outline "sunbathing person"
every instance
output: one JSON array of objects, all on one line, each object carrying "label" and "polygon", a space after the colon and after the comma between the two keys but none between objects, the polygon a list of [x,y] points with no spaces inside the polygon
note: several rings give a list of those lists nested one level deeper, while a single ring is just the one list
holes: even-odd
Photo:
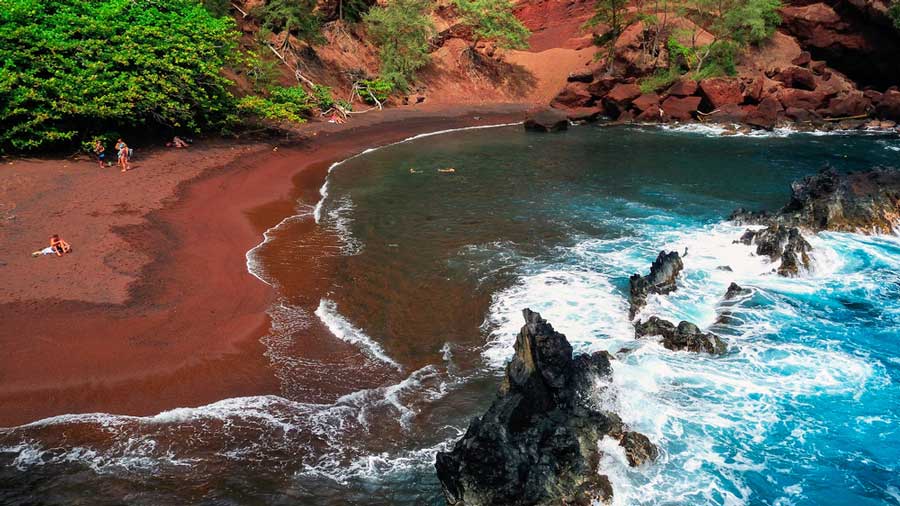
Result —
[{"label": "sunbathing person", "polygon": [[50,246],[32,253],[33,258],[34,257],[45,255],[52,255],[61,256],[72,251],[71,245],[57,234],[55,234],[50,237]]}]

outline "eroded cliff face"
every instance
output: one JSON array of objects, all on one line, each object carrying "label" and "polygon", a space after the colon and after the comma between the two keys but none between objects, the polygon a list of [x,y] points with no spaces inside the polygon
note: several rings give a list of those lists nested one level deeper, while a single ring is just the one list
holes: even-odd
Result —
[{"label": "eroded cliff face", "polygon": [[816,59],[825,61],[831,67],[845,74],[861,88],[871,87],[883,92],[889,87],[900,84],[900,36],[888,16],[888,2],[881,0],[833,0],[822,2],[806,0],[792,0],[781,10],[783,22],[781,28],[785,33],[795,37],[799,44]]}]

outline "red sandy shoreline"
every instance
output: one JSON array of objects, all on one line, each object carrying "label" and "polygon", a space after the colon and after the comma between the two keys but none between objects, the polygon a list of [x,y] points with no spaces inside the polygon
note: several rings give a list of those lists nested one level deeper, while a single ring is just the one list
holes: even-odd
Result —
[{"label": "red sandy shoreline", "polygon": [[[366,149],[429,131],[521,120],[524,105],[498,105],[472,112],[461,110],[391,110],[363,116],[342,127],[325,124],[309,125],[310,139],[291,147],[272,150],[272,144],[230,144],[219,142],[182,151],[160,151],[147,156],[133,173],[122,175],[87,162],[15,161],[0,173],[0,309],[0,426],[9,426],[64,413],[101,412],[146,415],[177,407],[201,405],[230,397],[279,393],[279,384],[268,364],[260,338],[268,329],[267,310],[275,293],[246,271],[245,252],[260,242],[262,232],[293,212],[297,192],[318,191],[329,163]],[[70,257],[30,259],[27,255],[58,231],[77,249]]]}]

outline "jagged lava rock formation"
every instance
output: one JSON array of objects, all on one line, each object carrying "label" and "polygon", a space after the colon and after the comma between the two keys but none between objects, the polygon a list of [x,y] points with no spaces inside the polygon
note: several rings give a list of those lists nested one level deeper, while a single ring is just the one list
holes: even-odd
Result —
[{"label": "jagged lava rock formation", "polygon": [[652,263],[649,275],[645,276],[634,274],[629,278],[630,288],[630,319],[634,317],[646,303],[647,297],[653,293],[664,295],[676,290],[676,278],[683,269],[683,263],[679,254],[675,251],[667,253],[661,250],[656,260]]},{"label": "jagged lava rock formation", "polygon": [[757,230],[748,229],[737,242],[747,245],[757,245],[756,254],[768,256],[772,262],[782,261],[777,270],[778,274],[787,277],[792,277],[798,275],[801,269],[809,269],[810,261],[808,253],[813,248],[802,235],[797,227],[788,228],[780,224],[772,223],[768,227]]},{"label": "jagged lava rock formation", "polygon": [[900,219],[900,170],[881,167],[877,167],[869,171],[841,174],[828,167],[817,174],[792,183],[791,187],[792,193],[790,202],[774,214],[763,212],[750,212],[738,208],[729,218],[739,224],[766,225],[776,224],[788,227],[799,227],[817,232],[822,230],[870,233],[892,233]]},{"label": "jagged lava rock formation", "polygon": [[448,504],[469,506],[590,504],[594,501],[609,501],[613,492],[608,478],[597,471],[600,458],[598,443],[606,434],[619,440],[632,466],[657,458],[658,450],[645,435],[628,431],[617,414],[597,410],[587,394],[597,379],[611,375],[610,356],[606,351],[573,357],[571,347],[564,335],[555,331],[538,313],[524,309],[525,323],[517,337],[514,357],[508,365],[497,397],[483,416],[473,419],[466,433],[450,451],[438,453],[435,466]]},{"label": "jagged lava rock formation", "polygon": [[665,348],[675,351],[705,352],[710,354],[719,355],[726,353],[727,345],[716,334],[702,332],[695,324],[685,321],[680,322],[677,327],[672,322],[653,316],[645,322],[638,321],[635,325],[635,334],[638,339],[649,336],[663,336],[662,343]]}]

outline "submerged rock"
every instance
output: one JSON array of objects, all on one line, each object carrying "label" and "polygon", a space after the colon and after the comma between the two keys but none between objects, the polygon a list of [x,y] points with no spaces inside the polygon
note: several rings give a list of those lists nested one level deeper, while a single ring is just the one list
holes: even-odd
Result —
[{"label": "submerged rock", "polygon": [[773,262],[782,261],[777,270],[778,275],[789,277],[797,276],[801,269],[808,269],[810,264],[808,253],[813,248],[801,234],[797,227],[788,228],[783,225],[773,223],[765,228],[757,230],[748,229],[741,237],[738,242],[748,245],[757,245],[756,254],[768,256]]},{"label": "submerged rock", "polygon": [[685,350],[695,352],[705,352],[711,354],[725,354],[728,346],[715,334],[702,332],[695,324],[685,321],[680,322],[677,327],[669,321],[653,316],[645,322],[638,321],[635,325],[635,332],[636,338],[640,338],[657,335],[662,336],[662,343],[665,348],[675,351]]},{"label": "submerged rock", "polygon": [[828,167],[817,174],[792,183],[792,195],[789,203],[775,214],[752,212],[741,209],[734,211],[730,219],[740,224],[772,225],[777,224],[789,227],[799,227],[817,231],[825,230],[870,233],[892,233],[900,218],[900,170],[877,167],[869,171],[841,174]]},{"label": "submerged rock", "polygon": [[659,452],[644,435],[626,430],[617,414],[600,411],[593,407],[586,394],[598,377],[608,377],[611,373],[610,354],[603,352],[573,357],[569,342],[537,313],[527,309],[523,311],[526,322],[517,337],[514,356],[508,366],[497,397],[484,415],[472,421],[466,433],[450,451],[438,453],[435,466],[448,504],[465,506],[588,504],[594,501],[608,501],[613,494],[609,479],[597,471],[600,457],[598,441],[606,435],[618,439],[633,466],[655,459]]},{"label": "submerged rock", "polygon": [[729,300],[734,299],[740,296],[748,295],[751,293],[751,289],[746,289],[737,284],[732,282],[729,286],[726,292],[724,299]]},{"label": "submerged rock", "polygon": [[683,261],[676,251],[667,253],[661,250],[656,260],[652,263],[649,275],[645,276],[634,274],[629,278],[630,288],[630,318],[634,318],[637,313],[646,303],[647,297],[653,293],[664,295],[676,290],[676,278],[683,269]]},{"label": "submerged rock", "polygon": [[567,130],[568,126],[568,119],[566,113],[555,109],[547,108],[529,115],[524,122],[524,128],[527,130],[543,132],[551,132]]}]

